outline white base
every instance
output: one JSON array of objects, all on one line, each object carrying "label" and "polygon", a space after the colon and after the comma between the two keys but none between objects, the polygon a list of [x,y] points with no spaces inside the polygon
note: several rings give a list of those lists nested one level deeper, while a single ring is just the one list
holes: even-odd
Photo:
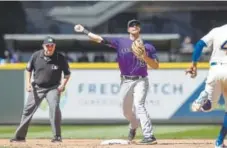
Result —
[{"label": "white base", "polygon": [[130,144],[130,141],[126,140],[118,139],[113,139],[109,140],[105,140],[101,142],[101,145],[112,145],[117,144],[122,145],[126,145]]}]

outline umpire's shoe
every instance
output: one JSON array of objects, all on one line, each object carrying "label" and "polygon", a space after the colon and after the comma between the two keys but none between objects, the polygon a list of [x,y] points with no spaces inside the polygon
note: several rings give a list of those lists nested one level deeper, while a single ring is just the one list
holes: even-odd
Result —
[{"label": "umpire's shoe", "polygon": [[141,142],[140,140],[139,144],[149,145],[153,145],[157,144],[157,141],[155,137],[153,136],[150,138],[144,138]]},{"label": "umpire's shoe", "polygon": [[25,138],[20,137],[17,137],[10,139],[10,142],[25,142]]},{"label": "umpire's shoe", "polygon": [[128,136],[128,140],[131,141],[135,138],[136,133],[136,129],[130,129]]},{"label": "umpire's shoe", "polygon": [[50,141],[54,143],[57,142],[62,142],[62,140],[61,136],[54,136],[54,138]]}]

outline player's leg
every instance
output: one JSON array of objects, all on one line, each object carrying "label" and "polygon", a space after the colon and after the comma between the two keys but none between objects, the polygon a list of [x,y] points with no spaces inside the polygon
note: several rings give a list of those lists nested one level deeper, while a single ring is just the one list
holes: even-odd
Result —
[{"label": "player's leg", "polygon": [[139,122],[136,117],[136,116],[133,111],[133,89],[135,82],[136,81],[130,80],[122,80],[121,85],[120,96],[123,98],[122,103],[123,110],[123,114],[128,121],[130,122],[129,126],[130,130],[129,133],[128,138],[130,141],[133,140],[136,134],[136,129],[138,128]]},{"label": "player's leg", "polygon": [[148,78],[145,78],[138,80],[134,88],[134,103],[137,115],[140,121],[141,126],[144,138],[141,142],[143,144],[157,144],[157,142],[153,134],[153,129],[152,125],[151,120],[147,111],[145,107],[146,96],[147,96],[148,91],[149,87],[149,83]]},{"label": "player's leg", "polygon": [[59,93],[57,89],[52,89],[47,92],[46,98],[49,105],[49,111],[50,121],[52,129],[52,130],[54,137],[52,140],[52,142],[60,142],[62,141],[61,136],[61,111],[59,105],[60,101],[60,97]]},{"label": "player's leg", "polygon": [[[222,148],[224,144],[224,140],[226,136],[227,132],[227,109],[225,112],[222,126],[217,139],[216,138],[216,142],[215,144],[216,148]],[[222,88],[223,97],[224,95],[225,105],[226,109],[227,107],[227,82],[223,82],[225,83],[222,85],[223,90]]]},{"label": "player's leg", "polygon": [[38,108],[40,104],[44,97],[44,93],[41,92],[37,93],[37,90],[34,88],[32,92],[29,93],[26,105],[25,106],[23,111],[21,120],[20,124],[17,129],[15,133],[15,136],[12,140],[11,138],[11,142],[16,141],[20,141],[25,140],[30,122],[32,118],[32,117]]},{"label": "player's leg", "polygon": [[215,84],[207,83],[205,88],[204,91],[201,92],[198,98],[198,99],[195,100],[192,105],[192,111],[196,112],[197,111],[207,112],[212,111],[212,109],[216,107],[220,97],[221,93],[221,86],[219,82],[215,82]]},{"label": "player's leg", "polygon": [[216,78],[216,71],[215,69],[211,69],[207,78],[205,88],[200,94],[198,98],[193,102],[191,107],[194,112],[200,111],[207,112],[212,110],[212,108],[215,108],[219,100],[221,93],[221,85],[220,81],[217,81]]},{"label": "player's leg", "polygon": [[[129,129],[128,140],[131,141],[135,138],[137,129],[139,126],[139,120],[136,115],[136,110],[134,106],[132,104],[133,108],[132,106],[131,120],[129,125]],[[132,99],[133,97],[134,96],[129,97]]]}]

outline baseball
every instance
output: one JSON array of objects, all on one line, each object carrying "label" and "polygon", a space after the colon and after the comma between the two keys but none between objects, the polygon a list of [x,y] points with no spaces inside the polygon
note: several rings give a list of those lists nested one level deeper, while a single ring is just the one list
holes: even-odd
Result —
[{"label": "baseball", "polygon": [[74,30],[77,32],[82,32],[84,28],[82,25],[78,24],[79,25],[75,25]]}]

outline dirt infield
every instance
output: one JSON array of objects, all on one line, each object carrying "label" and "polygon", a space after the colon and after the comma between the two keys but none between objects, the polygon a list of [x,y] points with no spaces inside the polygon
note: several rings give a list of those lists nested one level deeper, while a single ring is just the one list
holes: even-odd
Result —
[{"label": "dirt infield", "polygon": [[150,147],[159,148],[213,148],[214,146],[214,140],[165,140],[158,140],[158,144],[153,146],[147,145],[138,145],[134,144],[126,145],[100,145],[100,144],[102,140],[80,139],[64,139],[62,143],[58,144],[54,144],[49,141],[51,140],[43,139],[29,139],[25,142],[15,143],[10,143],[8,139],[1,139],[0,142],[0,147],[3,148],[1,147],[9,148],[7,147],[14,148],[116,148],[120,147],[129,148],[146,148]]}]

